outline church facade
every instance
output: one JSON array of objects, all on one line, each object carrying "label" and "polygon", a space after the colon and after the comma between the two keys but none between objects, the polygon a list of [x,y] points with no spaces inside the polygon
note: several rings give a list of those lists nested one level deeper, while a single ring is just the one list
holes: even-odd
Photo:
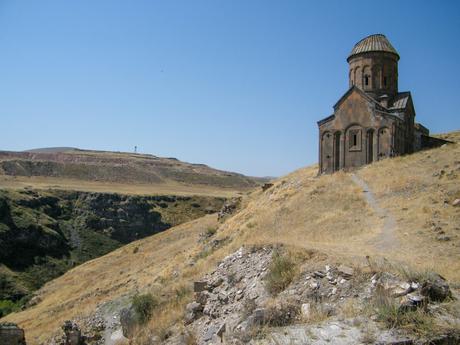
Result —
[{"label": "church facade", "polygon": [[398,66],[399,54],[384,35],[376,34],[367,37],[358,42],[352,50],[347,60],[349,64],[349,89],[338,101],[333,107],[334,113],[318,122],[319,132],[319,173],[331,173],[335,171],[357,167],[389,157],[408,154],[421,149],[429,136],[429,132],[424,126],[415,123],[415,109],[410,92],[398,92]]}]

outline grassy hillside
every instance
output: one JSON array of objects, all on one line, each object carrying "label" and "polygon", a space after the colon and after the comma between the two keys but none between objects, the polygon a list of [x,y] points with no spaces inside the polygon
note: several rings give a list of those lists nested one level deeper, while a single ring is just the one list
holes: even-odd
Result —
[{"label": "grassy hillside", "polygon": [[174,158],[163,158],[145,154],[81,150],[68,148],[34,150],[27,152],[14,152],[0,151],[0,187],[9,188],[40,188],[67,189],[106,192],[116,191],[121,193],[140,194],[169,194],[182,195],[186,194],[225,195],[233,194],[237,191],[248,190],[262,183],[263,179],[254,178],[235,173],[217,170],[201,164],[194,164],[182,162]]},{"label": "grassy hillside", "polygon": [[[25,328],[28,344],[36,344],[49,338],[64,320],[91,314],[96,305],[141,291],[151,292],[164,301],[151,322],[145,326],[144,333],[161,334],[166,328],[182,319],[185,304],[191,299],[191,283],[213,269],[219,261],[242,246],[282,244],[294,250],[314,252],[317,258],[328,256],[338,263],[346,263],[355,267],[366,261],[366,255],[372,259],[385,258],[390,262],[408,265],[420,270],[434,269],[448,279],[454,287],[460,282],[459,209],[451,204],[460,196],[460,145],[456,143],[432,150],[420,152],[409,156],[385,160],[360,169],[353,173],[341,172],[331,175],[317,177],[317,166],[301,169],[274,182],[274,186],[266,191],[256,190],[243,199],[241,211],[219,224],[215,216],[207,216],[171,229],[167,231],[130,244],[96,260],[89,261],[47,284],[39,291],[40,303],[29,309],[9,316],[4,320],[15,322]],[[460,132],[445,135],[452,140],[459,140]],[[369,191],[372,191],[378,207],[369,202]],[[364,190],[357,180],[366,182],[370,190]],[[210,233],[211,239],[203,242],[203,233]]]},{"label": "grassy hillside", "polygon": [[103,255],[125,244],[219,210],[225,202],[223,198],[200,196],[128,196],[124,195],[66,191],[2,190],[0,194],[0,316],[19,305],[24,304],[31,297],[31,293],[48,281],[62,274],[71,268],[86,261]]}]

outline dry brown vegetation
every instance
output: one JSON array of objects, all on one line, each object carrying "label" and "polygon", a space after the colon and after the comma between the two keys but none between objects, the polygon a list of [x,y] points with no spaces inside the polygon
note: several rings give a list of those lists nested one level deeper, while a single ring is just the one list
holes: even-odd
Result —
[{"label": "dry brown vegetation", "polygon": [[87,181],[75,179],[37,176],[28,177],[22,176],[10,176],[0,175],[0,189],[51,189],[106,193],[116,193],[128,195],[176,195],[181,196],[198,195],[222,197],[232,197],[245,191],[240,192],[232,188],[221,188],[214,186],[181,184],[170,181],[163,183],[152,183],[148,184],[136,183],[118,183],[98,181]]},{"label": "dry brown vegetation", "polygon": [[[274,182],[274,186],[266,191],[258,189],[243,199],[242,210],[219,225],[215,216],[208,216],[124,247],[114,252],[76,268],[46,285],[41,291],[43,301],[33,308],[7,317],[8,321],[16,322],[26,329],[28,343],[33,344],[45,339],[66,319],[91,312],[96,304],[135,291],[146,291],[163,297],[153,319],[146,326],[137,342],[142,343],[142,338],[155,334],[162,338],[169,326],[180,320],[189,295],[173,299],[178,288],[187,286],[213,268],[217,262],[243,245],[256,245],[281,244],[293,250],[314,251],[321,252],[339,262],[347,262],[355,266],[366,261],[366,255],[375,258],[385,257],[394,262],[402,262],[420,271],[434,269],[455,284],[460,282],[459,209],[451,205],[452,200],[460,197],[460,144],[452,144],[441,148],[376,163],[355,172],[373,189],[381,206],[386,208],[396,220],[395,238],[397,242],[388,252],[380,252],[376,246],[384,220],[375,214],[365,201],[362,189],[354,184],[349,173],[341,172],[333,175],[317,177],[317,166],[301,169]],[[223,245],[201,256],[204,246],[198,240],[199,234],[211,227],[218,227],[212,239],[228,238]],[[432,221],[451,237],[449,241],[437,241]],[[190,265],[191,258],[195,258],[194,264]],[[140,247],[135,254],[134,247]]]}]

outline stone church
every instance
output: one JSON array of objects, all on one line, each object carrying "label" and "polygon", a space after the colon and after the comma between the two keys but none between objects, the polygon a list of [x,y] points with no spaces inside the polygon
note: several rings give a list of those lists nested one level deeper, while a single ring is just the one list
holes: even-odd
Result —
[{"label": "stone church", "polygon": [[349,66],[349,89],[338,101],[333,107],[334,113],[318,122],[319,132],[319,173],[330,173],[336,171],[360,166],[389,157],[411,153],[420,149],[425,146],[432,146],[437,144],[437,139],[429,137],[429,131],[423,126],[414,122],[415,110],[410,92],[398,92],[398,66],[399,54],[385,36],[381,34],[376,34],[364,38],[355,45],[347,59]]}]

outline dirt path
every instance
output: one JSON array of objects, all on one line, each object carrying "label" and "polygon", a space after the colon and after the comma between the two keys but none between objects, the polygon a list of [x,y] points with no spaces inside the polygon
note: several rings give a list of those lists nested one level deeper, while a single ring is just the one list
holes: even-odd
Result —
[{"label": "dirt path", "polygon": [[366,201],[371,208],[380,218],[384,219],[383,225],[374,245],[377,250],[383,252],[394,249],[398,246],[397,240],[395,234],[396,225],[396,221],[389,211],[381,207],[380,206],[373,193],[365,181],[358,176],[352,172],[351,178],[355,184],[362,188]]}]

